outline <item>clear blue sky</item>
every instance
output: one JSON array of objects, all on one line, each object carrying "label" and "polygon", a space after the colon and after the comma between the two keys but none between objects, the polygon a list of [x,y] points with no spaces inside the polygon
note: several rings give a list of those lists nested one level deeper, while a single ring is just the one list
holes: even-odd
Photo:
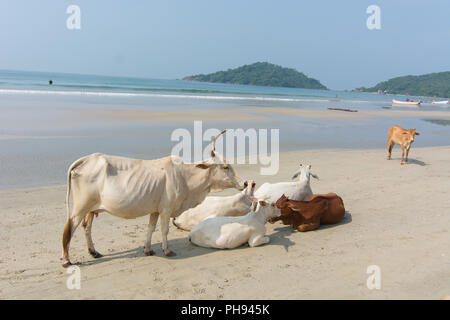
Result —
[{"label": "clear blue sky", "polygon": [[[351,89],[362,85],[367,86],[400,75],[450,71],[450,0],[363,0],[327,1],[203,0],[135,0],[131,1],[97,0],[38,0],[0,0],[0,69],[47,71],[171,79],[199,73],[207,73],[260,61],[266,61],[293,68],[319,80],[327,86],[336,89]],[[66,25],[66,9],[71,3],[81,7],[81,30],[67,30]],[[366,9],[371,3],[381,7],[381,30],[368,30],[366,26]]]}]

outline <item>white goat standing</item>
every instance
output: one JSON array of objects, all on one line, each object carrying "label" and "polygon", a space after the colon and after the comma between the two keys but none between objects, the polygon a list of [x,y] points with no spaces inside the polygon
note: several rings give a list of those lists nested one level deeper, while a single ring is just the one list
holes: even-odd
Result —
[{"label": "white goat standing", "polygon": [[173,224],[180,229],[189,231],[196,225],[207,218],[212,217],[225,217],[242,216],[248,213],[252,208],[252,200],[256,184],[253,180],[243,182],[245,188],[243,191],[231,196],[224,197],[214,196],[206,197],[204,201],[195,207],[185,211],[179,216],[173,219]]},{"label": "white goat standing", "polygon": [[195,226],[189,233],[189,240],[193,243],[199,246],[211,248],[226,249],[230,249],[238,247],[248,242],[249,246],[253,247],[268,243],[270,238],[264,235],[266,231],[265,224],[270,218],[280,216],[280,212],[274,203],[270,203],[260,200],[255,211],[251,212],[244,216],[238,217],[215,217],[206,219]]},{"label": "white goat standing", "polygon": [[265,183],[255,192],[254,196],[259,199],[263,198],[268,201],[272,202],[276,202],[283,194],[287,197],[292,200],[304,201],[308,201],[313,193],[310,186],[310,176],[319,179],[317,175],[311,172],[311,165],[303,166],[300,163],[300,169],[295,172],[292,178],[293,179],[300,175],[299,181],[293,182]]}]

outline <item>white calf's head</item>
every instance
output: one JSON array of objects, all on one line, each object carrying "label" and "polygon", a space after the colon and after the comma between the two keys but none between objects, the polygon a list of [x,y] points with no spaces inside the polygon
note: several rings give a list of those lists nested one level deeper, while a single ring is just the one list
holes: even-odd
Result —
[{"label": "white calf's head", "polygon": [[246,188],[242,191],[242,195],[243,194],[249,198],[251,198],[253,199],[256,183],[252,180],[246,180],[244,183],[244,188]]},{"label": "white calf's head", "polygon": [[279,209],[275,206],[275,203],[265,201],[260,199],[258,202],[255,212],[255,213],[260,215],[265,219],[263,220],[268,221],[269,219],[277,217],[281,215],[281,213]]},{"label": "white calf's head", "polygon": [[304,165],[300,164],[300,168],[296,171],[292,177],[292,179],[294,179],[298,176],[300,175],[300,180],[309,180],[311,175],[313,177],[316,179],[319,179],[319,177],[311,171],[311,167],[313,166],[309,165],[303,166]]}]

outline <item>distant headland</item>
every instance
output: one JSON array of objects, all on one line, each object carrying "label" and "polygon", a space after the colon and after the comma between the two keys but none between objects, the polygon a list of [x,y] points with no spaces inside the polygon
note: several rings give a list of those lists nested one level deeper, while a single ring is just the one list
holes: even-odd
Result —
[{"label": "distant headland", "polygon": [[282,87],[316,89],[328,90],[327,87],[320,83],[318,80],[308,77],[304,74],[294,69],[286,68],[266,62],[257,62],[252,64],[243,66],[225,71],[220,71],[209,74],[202,74],[184,77],[183,80],[204,82],[237,84],[265,86]]},{"label": "distant headland", "polygon": [[398,77],[379,83],[373,87],[368,88],[364,87],[358,88],[355,91],[372,92],[409,95],[450,98],[450,71],[446,72],[434,73],[416,76],[411,75]]}]

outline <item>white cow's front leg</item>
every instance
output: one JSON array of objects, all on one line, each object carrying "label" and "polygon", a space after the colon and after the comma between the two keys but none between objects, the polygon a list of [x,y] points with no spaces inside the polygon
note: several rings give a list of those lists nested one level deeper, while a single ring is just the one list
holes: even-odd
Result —
[{"label": "white cow's front leg", "polygon": [[250,247],[254,247],[265,244],[269,242],[270,242],[270,238],[268,236],[264,236],[264,235],[259,234],[251,237],[248,242]]},{"label": "white cow's front leg", "polygon": [[149,256],[154,254],[154,252],[151,248],[151,243],[152,235],[156,227],[157,221],[158,221],[159,213],[154,213],[150,214],[148,229],[146,241],[144,245],[144,253]]},{"label": "white cow's front leg", "polygon": [[175,256],[176,254],[168,248],[168,242],[167,237],[169,230],[170,214],[166,213],[165,214],[161,214],[161,222],[162,242],[162,248],[166,256]]}]

